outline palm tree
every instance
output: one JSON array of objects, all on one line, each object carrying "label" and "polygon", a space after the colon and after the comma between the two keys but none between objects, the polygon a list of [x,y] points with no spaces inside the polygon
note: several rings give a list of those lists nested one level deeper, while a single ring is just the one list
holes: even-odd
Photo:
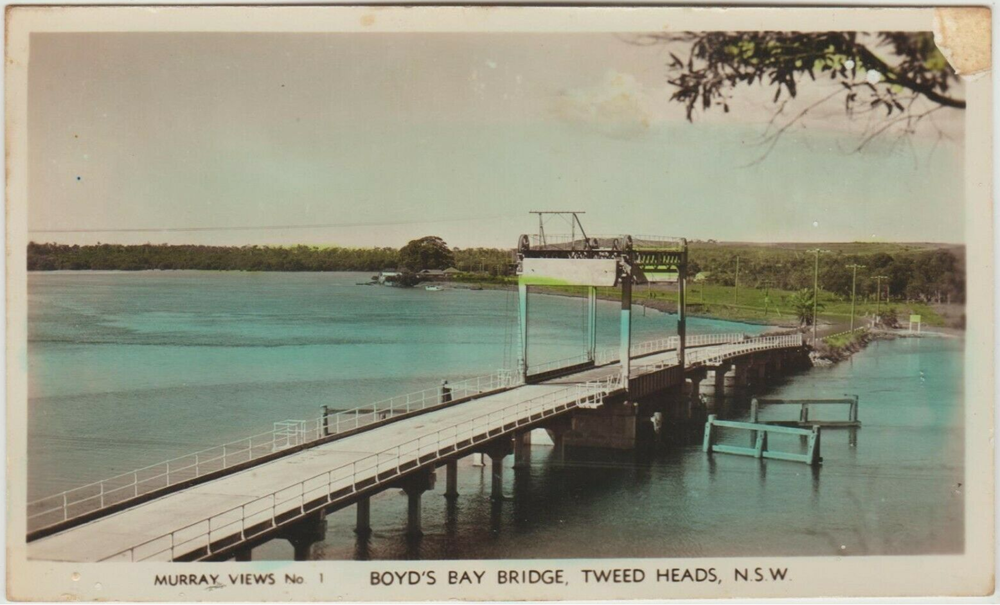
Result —
[{"label": "palm tree", "polygon": [[[798,317],[800,326],[808,326],[812,325],[814,306],[814,290],[807,288],[798,291],[790,297],[789,302]],[[817,312],[823,309],[824,305],[820,302],[816,303],[815,308]]]}]

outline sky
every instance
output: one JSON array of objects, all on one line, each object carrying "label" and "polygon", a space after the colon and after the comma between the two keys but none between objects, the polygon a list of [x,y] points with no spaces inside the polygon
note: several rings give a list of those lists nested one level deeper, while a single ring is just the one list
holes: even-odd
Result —
[{"label": "sky", "polygon": [[[774,111],[773,90],[740,88],[729,113],[713,112],[687,122],[681,105],[670,101],[666,62],[683,47],[637,45],[615,33],[560,34],[342,33],[330,34],[120,33],[32,34],[29,67],[29,237],[35,242],[395,246],[425,235],[441,235],[451,246],[515,246],[519,234],[538,229],[532,210],[578,210],[589,234],[624,233],[738,241],[908,241],[963,242],[963,112],[941,110],[915,136],[883,137],[855,153],[870,122],[847,119],[841,106],[822,105],[785,134],[768,154],[760,139]],[[822,82],[800,86],[800,95],[779,119],[791,116],[832,90]],[[567,229],[554,218],[548,233]]]}]

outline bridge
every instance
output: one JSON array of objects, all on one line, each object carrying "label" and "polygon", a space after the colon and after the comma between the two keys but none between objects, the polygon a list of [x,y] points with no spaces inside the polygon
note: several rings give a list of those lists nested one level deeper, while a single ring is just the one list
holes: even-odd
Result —
[{"label": "bridge", "polygon": [[[741,334],[687,335],[683,322],[683,294],[677,335],[640,343],[631,343],[630,288],[644,267],[648,275],[674,270],[682,294],[687,246],[671,244],[668,256],[654,251],[638,254],[630,239],[619,238],[606,245],[587,237],[562,245],[521,243],[519,250],[521,351],[519,367],[335,413],[324,408],[316,419],[279,421],[272,430],[28,503],[28,556],[32,559],[64,561],[145,561],[250,560],[253,547],[273,539],[286,539],[293,545],[296,560],[307,559],[312,545],[325,539],[326,515],[354,506],[358,535],[370,534],[370,498],[389,488],[402,489],[408,498],[406,533],[420,535],[422,494],[434,488],[438,469],[445,467],[445,497],[457,498],[458,459],[483,454],[491,459],[492,498],[503,499],[504,458],[513,454],[515,468],[526,464],[532,431],[545,429],[560,452],[565,446],[634,449],[658,424],[702,420],[727,390],[744,387],[808,363],[800,333],[751,337]],[[581,358],[533,366],[528,364],[528,287],[548,283],[579,285],[588,286],[590,343]],[[596,349],[595,289],[598,285],[622,286],[622,342],[616,349]],[[700,393],[713,395],[707,407]]]}]

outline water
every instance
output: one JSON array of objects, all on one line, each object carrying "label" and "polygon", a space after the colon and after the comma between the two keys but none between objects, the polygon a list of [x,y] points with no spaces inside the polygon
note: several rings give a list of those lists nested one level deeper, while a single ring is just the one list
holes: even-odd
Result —
[{"label": "water", "polygon": [[[875,343],[846,363],[793,376],[770,392],[775,397],[837,398],[848,392],[860,394],[862,428],[852,438],[849,430],[825,430],[822,441],[823,466],[815,470],[804,464],[721,455],[705,456],[698,443],[669,447],[651,455],[572,450],[561,463],[550,446],[533,446],[531,469],[515,472],[507,463],[505,493],[513,498],[497,504],[490,501],[490,470],[471,465],[468,458],[459,463],[459,500],[451,508],[438,490],[424,495],[424,537],[418,542],[405,539],[405,497],[393,489],[372,500],[373,538],[359,545],[352,534],[353,508],[329,515],[327,539],[313,553],[322,559],[446,559],[640,557],[899,555],[961,553],[963,549],[963,413],[961,383],[963,341],[929,338]],[[255,550],[254,558],[291,558],[291,546],[276,540]],[[794,418],[798,408],[764,408],[762,419]],[[821,417],[843,419],[846,409],[824,411]],[[744,407],[731,414],[738,419],[748,417]],[[790,450],[798,444],[779,442]]]},{"label": "water", "polygon": [[[244,274],[180,272],[129,274],[33,274],[29,276],[29,489],[37,496],[269,427],[277,419],[315,416],[321,403],[343,408],[455,378],[486,373],[510,361],[516,340],[516,296],[503,291],[424,291],[355,286],[366,274]],[[536,444],[528,471],[506,471],[506,502],[489,501],[489,471],[459,462],[459,500],[449,508],[439,489],[424,496],[424,538],[417,542],[405,539],[405,497],[390,489],[372,500],[372,539],[359,545],[353,535],[353,508],[329,515],[327,540],[313,551],[318,558],[427,559],[921,554],[963,551],[963,472],[962,339],[926,338],[878,342],[845,363],[790,376],[768,394],[777,397],[841,397],[845,393],[860,394],[862,428],[852,437],[847,430],[823,432],[824,465],[816,471],[803,464],[703,454],[698,444],[677,444],[646,454],[572,450],[560,461],[548,446]],[[533,298],[532,346],[538,362],[575,355],[583,348],[583,302],[563,297]],[[636,341],[672,332],[676,323],[670,314],[634,312]],[[617,343],[617,304],[605,303],[599,309],[600,346]],[[757,326],[691,319],[690,332],[760,331]],[[254,558],[290,558],[292,547],[278,539],[255,549]],[[794,417],[796,409],[764,408],[762,419]],[[729,416],[746,416],[745,400],[731,404]]]},{"label": "water", "polygon": [[[269,429],[276,420],[318,418],[322,404],[342,410],[440,384],[440,380],[484,375],[514,364],[517,346],[517,292],[493,290],[447,290],[438,292],[356,285],[370,274],[144,272],[140,273],[33,273],[29,275],[29,494],[32,499]],[[551,296],[531,298],[532,362],[541,363],[577,355],[585,350],[585,300]],[[675,316],[641,309],[633,314],[635,341],[670,335],[676,330]],[[619,320],[617,302],[599,304],[599,347],[617,345]],[[760,326],[691,320],[690,331],[760,331]]]}]

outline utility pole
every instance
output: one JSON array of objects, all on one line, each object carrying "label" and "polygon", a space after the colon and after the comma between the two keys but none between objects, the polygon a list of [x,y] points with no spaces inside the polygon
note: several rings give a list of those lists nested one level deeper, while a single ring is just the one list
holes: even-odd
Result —
[{"label": "utility pole", "polygon": [[765,318],[768,312],[769,298],[769,287],[771,282],[768,278],[764,280],[765,289],[764,306],[765,304],[764,313]]},{"label": "utility pole", "polygon": [[687,259],[688,257],[686,240],[684,240],[682,261],[678,265],[678,319],[677,330],[679,343],[678,350],[678,361],[682,372],[684,371],[686,360],[686,321],[687,313],[686,308],[687,300]]},{"label": "utility pole", "polygon": [[737,254],[736,259],[735,286],[735,305],[739,305],[739,274],[740,262],[740,258]]},{"label": "utility pole", "polygon": [[820,252],[827,252],[826,250],[816,249],[807,251],[815,253],[814,276],[814,290],[813,313],[812,322],[813,326],[812,335],[812,340],[814,346],[817,339],[817,319],[818,297],[818,260]]},{"label": "utility pole", "polygon": [[879,275],[873,277],[877,280],[876,293],[876,310],[875,323],[877,326],[880,322],[880,288],[881,280],[889,278],[883,275]]},{"label": "utility pole", "polygon": [[855,308],[856,286],[856,279],[857,269],[866,267],[864,265],[853,264],[846,266],[853,269],[852,282],[852,294],[851,317],[850,328],[853,332],[855,324]]}]

